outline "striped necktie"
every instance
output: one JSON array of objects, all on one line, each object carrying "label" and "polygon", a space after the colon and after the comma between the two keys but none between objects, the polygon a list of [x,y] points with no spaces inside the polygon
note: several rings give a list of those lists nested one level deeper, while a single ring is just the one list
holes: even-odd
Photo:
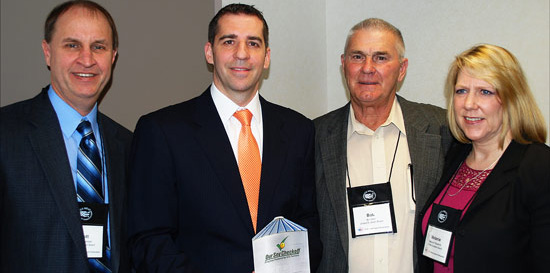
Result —
[{"label": "striped necktie", "polygon": [[261,160],[258,145],[252,133],[250,123],[251,125],[252,113],[246,109],[235,112],[234,115],[240,122],[242,126],[239,136],[238,143],[238,165],[250,213],[254,231],[256,231],[257,221],[257,215],[259,200],[260,181],[261,173]]},{"label": "striped necktie", "polygon": [[102,169],[101,159],[94,135],[89,121],[83,120],[76,129],[82,136],[79,147],[77,157],[77,197],[80,202],[85,202],[104,203],[101,175]]},{"label": "striped necktie", "polygon": [[[79,202],[104,203],[104,194],[102,186],[102,168],[101,159],[98,146],[89,121],[83,119],[76,129],[82,136],[77,155],[77,197]],[[89,258],[88,260],[91,272],[99,272],[103,273],[107,272],[111,272],[110,267],[110,249],[109,244],[106,245],[106,256],[100,259]]]}]

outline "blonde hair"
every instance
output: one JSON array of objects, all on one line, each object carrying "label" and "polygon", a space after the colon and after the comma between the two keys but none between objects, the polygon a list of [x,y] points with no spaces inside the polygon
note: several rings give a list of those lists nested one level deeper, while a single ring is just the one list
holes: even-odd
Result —
[{"label": "blonde hair", "polygon": [[503,113],[502,130],[499,137],[499,147],[503,147],[506,136],[510,131],[513,140],[519,143],[527,144],[534,142],[545,143],[547,131],[543,116],[536,103],[518,60],[507,50],[498,46],[486,44],[479,44],[458,55],[450,66],[445,86],[445,96],[447,100],[447,117],[452,134],[458,140],[463,143],[471,143],[457,123],[453,106],[453,98],[458,74],[462,71],[466,72],[476,78],[485,81],[494,87],[502,105]]}]

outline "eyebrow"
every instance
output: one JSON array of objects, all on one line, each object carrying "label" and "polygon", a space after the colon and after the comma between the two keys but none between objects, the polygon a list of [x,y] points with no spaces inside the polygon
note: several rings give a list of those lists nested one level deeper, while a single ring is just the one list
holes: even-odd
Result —
[{"label": "eyebrow", "polygon": [[224,35],[220,36],[218,40],[231,39],[233,39],[237,37],[237,35],[233,34],[226,34],[228,35]]},{"label": "eyebrow", "polygon": [[[81,41],[75,38],[71,38],[70,37],[63,39],[62,42],[74,42],[81,43]],[[100,40],[96,40],[91,43],[94,44],[98,44],[96,43],[102,44],[106,44],[108,43],[106,39],[102,39]]]},{"label": "eyebrow", "polygon": [[349,54],[359,54],[367,56],[382,55],[389,55],[389,52],[385,51],[374,51],[374,53],[372,54],[368,54],[360,50],[353,50],[348,53]]},{"label": "eyebrow", "polygon": [[262,43],[263,42],[262,38],[261,38],[257,36],[248,36],[248,38],[247,36],[248,40],[253,40],[258,41]]},{"label": "eyebrow", "polygon": [[[230,39],[234,39],[238,37],[236,34],[228,34],[226,35],[222,35],[218,40]],[[261,43],[263,43],[263,39],[261,37],[255,36],[247,36],[247,40],[252,40],[257,41]]]},{"label": "eyebrow", "polygon": [[347,54],[356,54],[367,55],[362,51],[358,50],[354,50],[352,51],[351,51]]},{"label": "eyebrow", "polygon": [[[496,90],[496,88],[489,84],[490,85],[476,85],[475,88],[485,89]],[[467,84],[461,84],[457,82],[456,84],[455,82],[455,88],[467,88],[470,86]]]},{"label": "eyebrow", "polygon": [[72,38],[65,38],[61,41],[64,42],[77,42],[81,43],[80,42],[78,39]]}]

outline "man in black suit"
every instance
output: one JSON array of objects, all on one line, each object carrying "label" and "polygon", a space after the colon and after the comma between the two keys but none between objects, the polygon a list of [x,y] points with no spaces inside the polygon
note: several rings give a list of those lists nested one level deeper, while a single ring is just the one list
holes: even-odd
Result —
[{"label": "man in black suit", "polygon": [[[313,145],[314,141],[313,122],[296,112],[268,102],[259,95],[258,90],[263,71],[269,67],[268,27],[261,13],[252,6],[241,4],[231,4],[221,9],[211,21],[209,27],[209,39],[205,46],[206,61],[213,66],[213,84],[201,95],[188,101],[168,107],[144,116],[138,121],[132,151],[131,181],[129,195],[129,219],[130,249],[133,266],[140,272],[253,272],[252,237],[277,216],[284,216],[308,229],[311,267],[314,272],[318,264],[321,252],[318,218],[315,201]],[[258,177],[259,189],[249,191],[250,184],[244,172],[240,172],[242,161],[239,140],[244,127],[234,114],[244,109],[252,115],[250,127],[261,162],[261,173]]]},{"label": "man in black suit", "polygon": [[[42,46],[46,62],[51,72],[51,84],[43,89],[36,97],[1,108],[0,121],[0,238],[0,272],[128,272],[128,260],[125,254],[125,220],[122,216],[125,209],[125,171],[132,135],[129,131],[97,110],[97,101],[110,79],[117,52],[118,39],[115,24],[109,13],[98,4],[90,1],[71,1],[59,5],[52,10],[45,23],[45,35]],[[101,200],[90,204],[81,191],[85,181],[97,183],[95,196]],[[96,170],[92,176],[88,176],[82,166],[83,162],[93,162]],[[82,156],[90,154],[95,161],[84,161]],[[85,142],[92,152],[81,152]],[[91,132],[83,135],[78,128]],[[94,250],[91,244],[102,245]],[[98,214],[104,214],[104,219],[98,219]],[[93,227],[85,222],[93,220]]]}]

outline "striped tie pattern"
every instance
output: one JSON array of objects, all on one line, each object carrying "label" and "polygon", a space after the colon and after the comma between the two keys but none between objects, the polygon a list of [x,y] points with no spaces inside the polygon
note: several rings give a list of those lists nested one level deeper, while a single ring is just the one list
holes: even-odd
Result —
[{"label": "striped tie pattern", "polygon": [[[102,167],[100,153],[89,121],[83,120],[76,129],[82,136],[78,151],[77,158],[77,198],[79,202],[104,203],[104,195],[102,187]],[[107,272],[111,272],[110,267],[110,249],[107,243],[105,258],[97,259],[88,258],[91,272],[99,272],[103,273]]]},{"label": "striped tie pattern", "polygon": [[252,113],[246,109],[235,112],[234,115],[240,122],[242,126],[239,136],[238,145],[238,166],[246,196],[253,225],[254,231],[256,231],[257,221],[257,214],[259,199],[261,168],[261,160],[258,145],[252,133],[250,125],[252,117]]},{"label": "striped tie pattern", "polygon": [[77,156],[77,197],[80,202],[85,202],[104,203],[101,178],[102,165],[98,147],[89,121],[85,120],[78,125],[77,130],[82,136]]}]

